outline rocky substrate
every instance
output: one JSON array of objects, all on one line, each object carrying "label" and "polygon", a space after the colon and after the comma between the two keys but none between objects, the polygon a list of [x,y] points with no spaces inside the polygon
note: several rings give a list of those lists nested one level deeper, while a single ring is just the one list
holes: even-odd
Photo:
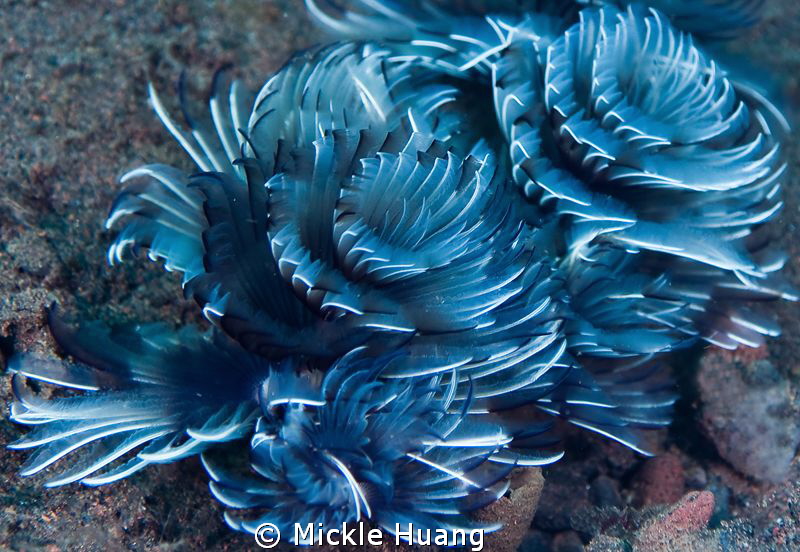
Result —
[{"label": "rocky substrate", "polygon": [[[100,230],[117,188],[116,180],[125,170],[154,159],[189,168],[177,147],[160,128],[146,102],[145,85],[149,78],[165,91],[184,68],[188,68],[193,92],[200,98],[214,68],[233,61],[237,72],[254,86],[296,50],[322,38],[312,34],[299,0],[240,0],[220,3],[165,0],[82,2],[4,1],[0,20],[0,151],[4,160],[0,178],[0,355],[5,359],[16,350],[56,353],[44,325],[43,308],[56,300],[67,313],[110,321],[200,322],[194,306],[186,304],[176,292],[178,279],[142,262],[109,269],[104,260],[109,237]],[[619,446],[573,429],[568,434],[566,459],[542,472],[533,471],[515,484],[511,494],[482,515],[506,520],[507,530],[493,537],[489,550],[553,551],[704,550],[800,550],[800,468],[795,460],[800,434],[797,391],[800,378],[800,317],[797,305],[764,306],[779,316],[785,335],[762,349],[732,353],[717,350],[695,351],[672,362],[682,396],[673,428],[651,434],[651,446],[660,456],[645,459]],[[151,469],[111,487],[44,490],[36,479],[22,479],[15,475],[24,454],[1,448],[0,457],[0,550],[253,550],[252,538],[230,532],[222,522],[222,508],[208,495],[207,480],[197,459]],[[735,57],[745,53],[754,73],[772,74],[795,127],[800,120],[800,4],[792,0],[769,0],[765,23],[726,47]],[[792,256],[787,276],[800,285],[800,248],[795,239],[800,213],[800,145],[794,142],[787,151],[790,169],[784,214],[775,226],[775,237]],[[10,442],[20,431],[4,418],[0,423],[0,442]],[[10,400],[9,378],[1,378],[0,401]]]}]

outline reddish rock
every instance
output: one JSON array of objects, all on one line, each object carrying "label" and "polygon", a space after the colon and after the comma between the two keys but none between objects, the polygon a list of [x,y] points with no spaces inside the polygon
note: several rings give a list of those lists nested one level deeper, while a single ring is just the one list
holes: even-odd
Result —
[{"label": "reddish rock", "polygon": [[674,506],[668,509],[650,521],[638,532],[634,544],[635,549],[646,551],[665,550],[680,550],[699,549],[688,543],[697,541],[701,539],[709,543],[714,540],[704,535],[694,535],[706,528],[714,509],[715,502],[714,495],[707,491],[694,491],[687,494]]},{"label": "reddish rock", "polygon": [[646,460],[636,475],[635,488],[637,505],[644,506],[663,504],[673,504],[683,496],[685,485],[685,475],[681,460],[676,454],[669,453]]}]

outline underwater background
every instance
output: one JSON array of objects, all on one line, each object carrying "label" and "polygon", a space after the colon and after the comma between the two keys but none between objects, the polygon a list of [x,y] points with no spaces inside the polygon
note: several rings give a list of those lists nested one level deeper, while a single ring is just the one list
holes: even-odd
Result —
[{"label": "underwater background", "polygon": [[[308,20],[301,0],[78,2],[16,2],[0,1],[0,350],[4,359],[21,350],[55,354],[42,309],[56,300],[66,312],[111,323],[129,321],[197,322],[196,306],[173,293],[180,276],[164,274],[158,266],[125,265],[110,270],[104,258],[111,236],[101,229],[124,172],[155,158],[188,171],[190,163],[160,126],[145,98],[148,79],[167,91],[185,68],[193,97],[202,99],[214,70],[228,63],[254,88],[297,50],[325,39]],[[800,469],[793,461],[800,439],[800,312],[796,303],[769,304],[780,320],[784,335],[762,348],[731,353],[709,348],[672,359],[681,388],[674,426],[652,434],[650,446],[662,454],[647,460],[618,445],[584,433],[567,443],[566,459],[543,470],[545,481],[532,526],[516,527],[524,550],[627,550],[633,544],[650,550],[648,532],[687,528],[685,549],[732,550],[795,550],[800,548]],[[43,490],[36,480],[17,477],[22,454],[0,447],[0,550],[228,550],[255,549],[251,536],[230,532],[222,520],[222,506],[208,497],[207,478],[196,457],[173,465],[154,466],[111,487]],[[721,47],[721,58],[745,65],[749,78],[769,90],[796,130],[800,121],[800,5],[794,0],[767,0],[762,23]],[[800,286],[800,248],[796,238],[800,204],[799,145],[792,138],[785,148],[790,170],[784,189],[785,209],[771,227],[777,247],[790,253],[786,278]],[[20,430],[2,417],[0,443],[13,441]],[[513,513],[537,498],[531,489],[514,497]],[[3,405],[10,401],[9,378],[0,378]]]}]

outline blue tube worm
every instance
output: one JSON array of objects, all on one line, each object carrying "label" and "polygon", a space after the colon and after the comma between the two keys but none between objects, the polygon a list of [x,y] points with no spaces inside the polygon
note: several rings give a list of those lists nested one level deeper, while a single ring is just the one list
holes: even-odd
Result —
[{"label": "blue tube worm", "polygon": [[[398,522],[423,528],[477,528],[468,513],[502,496],[510,469],[555,461],[548,425],[505,412],[528,404],[643,452],[636,429],[668,425],[675,394],[661,364],[662,355],[702,339],[725,347],[756,346],[779,330],[770,322],[732,304],[741,299],[795,298],[776,276],[783,262],[759,238],[759,228],[780,209],[782,116],[756,89],[732,78],[667,17],[653,9],[546,2],[500,2],[488,17],[469,9],[449,13],[420,1],[402,10],[393,2],[360,2],[363,11],[344,11],[326,2],[306,0],[314,17],[339,34],[384,40],[387,44],[338,43],[294,57],[253,96],[236,81],[226,91],[216,77],[207,117],[195,117],[181,96],[188,131],[172,119],[152,85],[149,97],[160,119],[200,170],[193,175],[159,164],[128,172],[106,225],[120,230],[107,256],[115,264],[140,251],[183,275],[183,289],[216,327],[211,332],[146,325],[115,332],[94,324],[73,332],[51,312],[51,332],[74,363],[21,355],[13,360],[14,420],[35,428],[12,447],[32,450],[22,474],[57,471],[47,485],[111,483],[151,464],[202,454],[213,494],[229,508],[225,519],[233,528],[252,532],[267,519],[289,533],[294,523],[338,524],[364,519],[392,532]],[[658,2],[676,24],[713,36],[694,16],[721,4]],[[73,396],[43,401],[24,385],[24,377],[81,392]],[[757,3],[744,0],[723,13],[742,27]],[[228,468],[214,452],[240,457],[244,449],[250,465]],[[468,83],[481,89],[487,110],[470,95]],[[484,132],[485,112],[494,110],[497,126]]]},{"label": "blue tube worm", "polygon": [[[384,380],[429,376],[459,368],[458,402],[471,393],[474,413],[532,403],[639,448],[629,423],[614,415],[617,403],[602,383],[613,388],[620,375],[594,380],[568,352],[563,329],[564,302],[563,278],[554,272],[544,246],[549,236],[523,223],[507,174],[485,141],[470,142],[469,132],[457,132],[466,120],[451,105],[461,100],[456,91],[401,57],[389,57],[374,45],[334,45],[295,59],[269,81],[253,104],[250,131],[240,133],[241,160],[211,167],[213,135],[194,130],[191,136],[170,120],[157,97],[152,101],[167,126],[206,172],[190,176],[165,168],[139,170],[114,207],[108,225],[124,224],[109,256],[120,261],[128,249],[148,248],[150,258],[164,259],[166,268],[184,272],[184,290],[202,304],[207,317],[251,351],[276,358],[289,353],[330,360],[360,345],[376,353],[402,348],[408,354],[380,374]],[[211,111],[221,144],[227,143],[220,106],[212,98]],[[563,387],[557,402],[549,394],[566,380],[581,384]],[[659,400],[654,419],[662,421],[664,401]],[[175,213],[193,218],[192,227],[185,226]],[[577,393],[584,408],[568,408]],[[191,247],[173,247],[190,239]]]}]

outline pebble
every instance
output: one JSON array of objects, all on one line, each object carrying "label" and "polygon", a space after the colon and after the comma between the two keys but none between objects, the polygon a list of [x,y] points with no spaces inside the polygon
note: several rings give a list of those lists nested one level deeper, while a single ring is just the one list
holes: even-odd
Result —
[{"label": "pebble", "polygon": [[604,475],[600,475],[591,483],[589,493],[590,500],[595,506],[602,507],[611,507],[621,509],[624,505],[618,489],[618,483],[613,479]]}]

